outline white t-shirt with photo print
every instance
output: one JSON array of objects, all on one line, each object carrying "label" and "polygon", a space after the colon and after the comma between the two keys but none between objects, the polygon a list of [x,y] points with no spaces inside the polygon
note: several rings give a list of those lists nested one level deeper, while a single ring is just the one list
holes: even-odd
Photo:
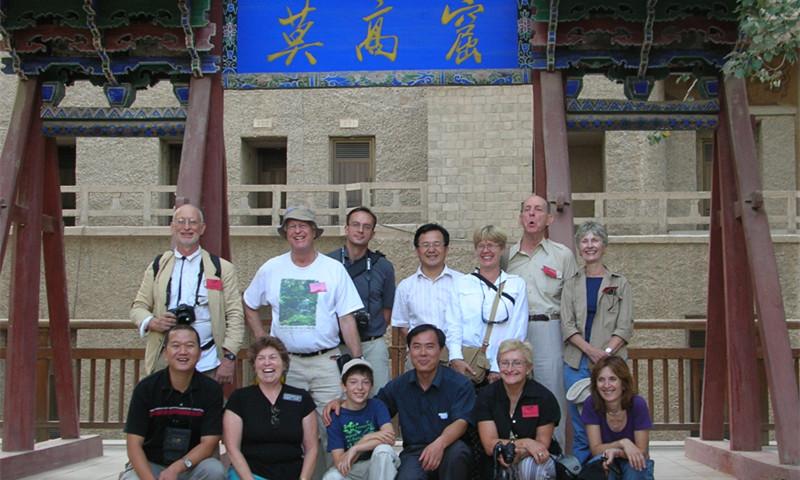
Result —
[{"label": "white t-shirt with photo print", "polygon": [[272,309],[272,322],[270,334],[281,339],[291,353],[306,353],[333,348],[340,344],[338,318],[363,308],[363,304],[355,287],[346,270],[340,262],[319,253],[310,266],[298,267],[291,259],[291,252],[269,259],[260,267],[244,294],[244,302],[249,308],[256,309],[269,304]]}]

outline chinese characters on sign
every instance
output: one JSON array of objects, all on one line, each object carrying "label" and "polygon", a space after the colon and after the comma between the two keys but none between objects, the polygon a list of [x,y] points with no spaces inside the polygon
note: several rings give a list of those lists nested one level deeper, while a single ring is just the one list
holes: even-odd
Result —
[{"label": "chinese characters on sign", "polygon": [[[289,34],[283,33],[282,35],[287,47],[283,50],[272,54],[266,58],[271,62],[286,55],[285,65],[290,65],[299,51],[313,47],[321,47],[325,44],[319,41],[310,43],[305,43],[305,36],[310,28],[314,25],[314,21],[307,21],[307,17],[309,13],[317,9],[310,6],[310,0],[305,0],[305,6],[299,13],[293,14],[290,8],[287,6],[288,16],[284,18],[279,18],[280,25],[285,26],[290,25],[295,29]],[[317,61],[310,51],[303,51],[304,54],[310,64],[315,65]]]},{"label": "chinese characters on sign", "polygon": [[481,63],[482,57],[477,48],[479,40],[474,33],[477,15],[484,12],[484,8],[483,4],[475,4],[474,0],[461,0],[466,6],[451,11],[449,5],[446,5],[441,17],[441,24],[446,25],[452,23],[456,28],[457,36],[451,47],[444,58],[451,60],[455,52],[455,62],[458,66],[467,59],[471,57],[475,59],[476,63]]},{"label": "chinese characters on sign", "polygon": [[[359,61],[363,61],[362,48],[372,55],[382,55],[392,61],[396,59],[399,40],[396,35],[388,35],[384,36],[382,33],[383,25],[383,15],[391,11],[394,7],[388,6],[383,8],[383,0],[377,0],[379,10],[378,10],[363,18],[363,21],[368,22],[366,38],[356,47],[356,54]],[[384,50],[384,41],[388,41],[387,46],[392,45],[388,50]]]},{"label": "chinese characters on sign", "polygon": [[436,0],[414,1],[382,0],[237,0],[236,56],[238,73],[368,71],[397,71],[431,69],[501,69],[518,68],[518,0]]}]

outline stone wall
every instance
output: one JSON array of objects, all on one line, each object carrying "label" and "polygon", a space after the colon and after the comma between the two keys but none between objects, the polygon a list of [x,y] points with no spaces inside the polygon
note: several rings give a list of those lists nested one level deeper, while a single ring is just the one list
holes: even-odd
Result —
[{"label": "stone wall", "polygon": [[[518,211],[519,203],[531,189],[532,167],[532,133],[531,88],[527,86],[508,87],[450,87],[431,89],[428,95],[428,155],[429,219],[446,225],[454,238],[471,238],[473,229],[491,223],[511,232],[517,227],[516,218],[510,213]],[[497,212],[508,212],[500,216]]]}]

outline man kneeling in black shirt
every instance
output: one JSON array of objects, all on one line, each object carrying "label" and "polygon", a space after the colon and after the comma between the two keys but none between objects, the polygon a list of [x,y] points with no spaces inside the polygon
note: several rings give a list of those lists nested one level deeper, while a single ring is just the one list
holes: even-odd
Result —
[{"label": "man kneeling in black shirt", "polygon": [[129,408],[125,431],[127,435],[126,441],[129,464],[120,476],[120,480],[176,480],[224,480],[225,469],[219,460],[212,457],[220,441],[222,430],[221,420],[223,399],[222,388],[217,382],[194,371],[201,354],[199,336],[191,326],[179,324],[171,328],[167,333],[164,352],[167,367],[145,378],[135,387]]}]

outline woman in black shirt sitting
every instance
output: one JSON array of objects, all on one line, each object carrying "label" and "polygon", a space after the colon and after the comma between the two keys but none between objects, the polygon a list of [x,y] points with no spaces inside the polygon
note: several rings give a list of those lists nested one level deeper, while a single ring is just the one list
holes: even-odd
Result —
[{"label": "woman in black shirt sitting", "polygon": [[552,433],[560,419],[560,411],[554,395],[545,387],[532,379],[532,349],[529,343],[516,340],[505,340],[499,346],[498,359],[501,381],[489,385],[479,391],[475,409],[475,417],[482,446],[486,454],[492,458],[497,444],[505,446],[510,443],[514,444],[514,459],[509,465],[500,454],[497,460],[503,467],[515,468],[519,480],[529,480],[537,478],[555,478],[555,462],[551,455],[557,455],[562,452]]},{"label": "woman in black shirt sitting", "polygon": [[234,392],[228,401],[223,419],[223,438],[231,463],[228,479],[239,480],[285,480],[310,479],[316,464],[318,444],[318,432],[315,405],[308,392],[282,383],[289,366],[289,355],[283,343],[276,337],[267,336],[256,340],[249,348],[250,357],[258,380],[256,385],[242,388]]}]

